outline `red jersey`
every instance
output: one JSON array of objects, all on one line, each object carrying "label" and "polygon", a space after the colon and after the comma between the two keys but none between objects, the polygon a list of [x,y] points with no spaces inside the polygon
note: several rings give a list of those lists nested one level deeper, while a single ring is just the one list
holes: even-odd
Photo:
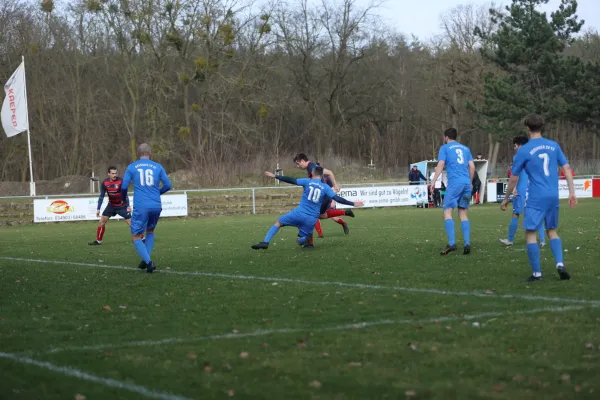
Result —
[{"label": "red jersey", "polygon": [[128,206],[128,199],[123,199],[122,188],[122,179],[118,177],[113,181],[108,178],[103,181],[100,190],[100,194],[98,204],[98,209],[100,209],[102,203],[106,192],[107,194],[108,192],[109,204],[115,207],[121,207]]}]

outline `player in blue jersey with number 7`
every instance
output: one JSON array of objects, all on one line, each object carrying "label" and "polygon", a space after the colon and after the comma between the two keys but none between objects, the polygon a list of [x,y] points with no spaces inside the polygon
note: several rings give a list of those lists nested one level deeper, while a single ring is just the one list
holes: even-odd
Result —
[{"label": "player in blue jersey with number 7", "polygon": [[271,240],[283,226],[293,226],[298,228],[299,232],[297,241],[300,246],[307,247],[313,247],[312,236],[313,231],[321,213],[321,208],[326,197],[328,202],[332,199],[342,204],[360,207],[364,205],[363,201],[352,202],[339,197],[328,184],[322,181],[324,169],[320,166],[313,169],[311,178],[296,179],[284,176],[277,176],[270,172],[265,172],[266,176],[303,187],[304,189],[301,201],[297,208],[286,214],[280,217],[270,229],[262,242],[251,246],[254,250],[263,249],[267,249]]},{"label": "player in blue jersey with number 7", "polygon": [[[527,128],[530,140],[518,150],[513,161],[512,172],[506,193],[511,193],[519,181],[519,176],[525,171],[529,179],[528,195],[526,201],[524,222],[523,226],[526,231],[527,252],[533,274],[524,282],[533,282],[542,280],[540,254],[540,249],[537,243],[537,232],[544,223],[550,240],[550,247],[555,258],[557,271],[561,280],[567,280],[571,277],[564,267],[563,258],[562,242],[557,233],[559,214],[558,166],[563,167],[568,184],[569,192],[569,205],[574,208],[577,203],[571,169],[565,156],[559,144],[553,141],[542,137],[544,122],[542,116],[535,114],[531,114],[525,118],[524,123]],[[508,202],[508,195],[501,204],[501,209],[505,212]]]},{"label": "player in blue jersey with number 7", "polygon": [[441,254],[446,255],[451,252],[457,250],[454,230],[453,209],[458,207],[458,212],[461,222],[461,229],[463,233],[464,243],[463,255],[471,253],[470,238],[470,223],[467,212],[471,197],[472,180],[475,172],[475,167],[470,149],[461,143],[456,142],[458,131],[454,128],[449,128],[444,133],[444,145],[440,147],[438,158],[438,164],[435,169],[435,174],[431,182],[431,190],[433,193],[435,183],[445,167],[446,169],[448,183],[444,201],[444,224],[448,239],[448,244]]},{"label": "player in blue jersey with number 7", "polygon": [[[157,225],[162,210],[161,195],[170,190],[172,186],[162,165],[151,160],[151,148],[149,144],[144,143],[138,146],[139,160],[132,163],[127,167],[124,177],[122,187],[124,198],[126,198],[129,183],[133,181],[134,191],[134,204],[130,228],[134,247],[142,259],[139,268],[151,273],[157,268],[150,258],[155,243],[154,231]],[[146,239],[144,244],[141,238],[146,231]]]}]

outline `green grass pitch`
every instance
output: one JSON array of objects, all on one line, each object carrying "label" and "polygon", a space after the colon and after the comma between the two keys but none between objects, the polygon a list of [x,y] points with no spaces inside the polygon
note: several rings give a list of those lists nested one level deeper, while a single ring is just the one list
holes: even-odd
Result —
[{"label": "green grass pitch", "polygon": [[[471,208],[472,253],[464,257],[460,251],[444,257],[438,254],[445,242],[441,211],[407,207],[357,211],[347,237],[333,221],[322,221],[325,239],[316,239],[316,249],[300,249],[295,243],[296,229],[283,227],[267,251],[252,251],[249,245],[261,241],[276,215],[160,220],[153,257],[159,269],[153,274],[137,271],[138,260],[125,224],[110,220],[102,247],[86,246],[95,236],[95,223],[40,224],[0,229],[0,398],[5,399],[192,399],[526,399],[597,399],[600,395],[600,203],[585,199],[573,210],[562,204],[560,229],[570,281],[559,281],[549,246],[541,249],[544,281],[528,284],[519,282],[530,275],[521,229],[513,248],[503,248],[497,239],[505,237],[511,213],[502,213],[496,204]],[[457,222],[458,245],[462,248],[462,236]]]}]

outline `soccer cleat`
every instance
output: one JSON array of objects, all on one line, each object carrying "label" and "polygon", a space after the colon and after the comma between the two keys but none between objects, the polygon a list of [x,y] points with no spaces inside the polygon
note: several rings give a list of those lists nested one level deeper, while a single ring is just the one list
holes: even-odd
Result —
[{"label": "soccer cleat", "polygon": [[314,244],[307,243],[301,246],[304,249],[310,249],[315,248]]},{"label": "soccer cleat", "polygon": [[540,245],[540,247],[545,247],[546,243],[545,242],[541,242]]},{"label": "soccer cleat", "polygon": [[456,245],[447,245],[447,246],[444,250],[439,253],[442,255],[446,255],[453,251],[456,251],[457,249]]},{"label": "soccer cleat", "polygon": [[97,241],[96,239],[95,241],[91,242],[88,243],[89,246],[97,246],[102,244],[102,243]]},{"label": "soccer cleat", "polygon": [[150,262],[146,264],[146,272],[148,273],[152,273],[155,269],[156,271],[156,266],[151,260]]},{"label": "soccer cleat", "polygon": [[345,224],[344,222],[343,227],[344,232],[347,236],[349,233],[349,228],[346,222]]},{"label": "soccer cleat", "polygon": [[345,216],[354,217],[355,217],[355,215],[352,209],[346,209],[345,212]]},{"label": "soccer cleat", "polygon": [[269,243],[265,242],[261,242],[257,244],[251,246],[251,248],[256,250],[259,249],[268,249]]},{"label": "soccer cleat", "polygon": [[139,269],[144,270],[147,268],[147,263],[142,260],[138,266]]},{"label": "soccer cleat", "polygon": [[560,277],[560,280],[570,280],[570,275],[566,270],[564,266],[559,266],[557,269],[557,271]]},{"label": "soccer cleat", "polygon": [[537,277],[533,275],[531,275],[528,279],[521,281],[521,282],[525,283],[541,281],[542,279],[542,277],[541,276]]},{"label": "soccer cleat", "polygon": [[511,242],[507,239],[499,239],[502,244],[507,247],[508,247],[513,245],[513,242]]},{"label": "soccer cleat", "polygon": [[324,238],[324,235],[320,234],[322,235],[318,235],[318,238]]},{"label": "soccer cleat", "polygon": [[470,254],[471,250],[471,246],[468,244],[464,246],[464,249],[463,254],[465,255]]}]

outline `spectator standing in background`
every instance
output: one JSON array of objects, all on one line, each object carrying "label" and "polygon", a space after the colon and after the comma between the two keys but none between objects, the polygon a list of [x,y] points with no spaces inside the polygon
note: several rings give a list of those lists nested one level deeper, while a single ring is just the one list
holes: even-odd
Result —
[{"label": "spectator standing in background", "polygon": [[410,185],[419,185],[421,180],[426,181],[427,181],[427,179],[417,167],[416,165],[413,165],[410,171],[408,176]]}]

